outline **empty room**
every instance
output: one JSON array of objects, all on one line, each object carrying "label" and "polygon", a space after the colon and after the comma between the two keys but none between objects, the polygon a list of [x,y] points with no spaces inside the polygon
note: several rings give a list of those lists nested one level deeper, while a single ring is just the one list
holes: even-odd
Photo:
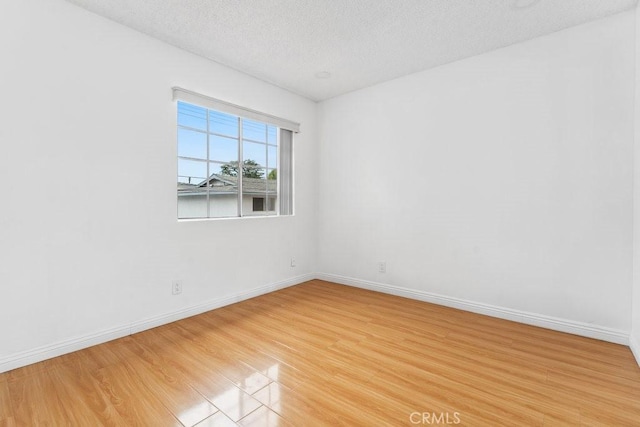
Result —
[{"label": "empty room", "polygon": [[0,178],[4,183],[0,219],[0,426],[405,426],[422,425],[503,426],[640,426],[640,30],[638,0],[4,0],[0,6]]}]

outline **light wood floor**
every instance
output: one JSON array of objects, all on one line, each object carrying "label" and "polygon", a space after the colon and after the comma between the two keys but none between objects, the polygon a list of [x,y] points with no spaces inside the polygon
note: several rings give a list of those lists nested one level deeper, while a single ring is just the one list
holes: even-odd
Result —
[{"label": "light wood floor", "polygon": [[312,281],[138,334],[0,375],[0,425],[19,426],[44,425],[59,426],[194,426],[333,426],[450,425],[485,426],[640,425],[640,371],[627,347],[569,335],[392,296],[318,281]]}]

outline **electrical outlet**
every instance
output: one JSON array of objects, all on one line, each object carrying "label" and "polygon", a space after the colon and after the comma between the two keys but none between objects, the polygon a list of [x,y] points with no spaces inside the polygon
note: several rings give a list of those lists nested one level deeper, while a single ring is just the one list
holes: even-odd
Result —
[{"label": "electrical outlet", "polygon": [[182,282],[178,281],[174,281],[172,284],[172,293],[173,295],[177,295],[182,293]]},{"label": "electrical outlet", "polygon": [[381,273],[386,273],[386,263],[385,261],[381,261],[379,262],[378,263],[378,272]]},{"label": "electrical outlet", "polygon": [[290,267],[296,267],[296,259],[292,257],[290,261]]}]

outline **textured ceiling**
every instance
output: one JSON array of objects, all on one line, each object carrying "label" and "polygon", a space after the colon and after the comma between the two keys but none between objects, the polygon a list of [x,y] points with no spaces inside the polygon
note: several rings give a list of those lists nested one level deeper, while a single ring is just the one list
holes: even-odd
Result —
[{"label": "textured ceiling", "polygon": [[[317,101],[505,46],[633,8],[638,0],[263,0],[67,0],[98,14],[184,49]],[[317,78],[323,74],[331,73],[329,78]]]}]

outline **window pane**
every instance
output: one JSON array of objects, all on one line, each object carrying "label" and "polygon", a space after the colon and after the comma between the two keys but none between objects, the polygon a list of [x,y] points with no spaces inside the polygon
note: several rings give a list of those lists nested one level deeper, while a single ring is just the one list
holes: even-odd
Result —
[{"label": "window pane", "polygon": [[207,140],[206,135],[207,134],[191,130],[179,128],[178,131],[178,156],[196,158],[206,160],[207,158]]},{"label": "window pane", "polygon": [[277,182],[272,179],[267,179],[267,172],[262,168],[245,167],[243,178],[243,190],[245,194],[262,196],[268,193],[275,195],[277,190]]},{"label": "window pane", "polygon": [[267,125],[262,123],[257,122],[246,119],[243,119],[243,139],[250,139],[256,141],[262,142],[266,142],[266,137]]},{"label": "window pane", "polygon": [[277,194],[277,181],[269,179],[267,180],[266,181],[266,190],[268,195],[271,196],[276,196]]},{"label": "window pane", "polygon": [[273,145],[277,145],[277,127],[272,126],[268,126],[268,133],[267,140],[269,144]]},{"label": "window pane", "polygon": [[264,211],[265,209],[265,201],[264,197],[254,197],[253,200],[253,211],[256,212]]},{"label": "window pane", "polygon": [[265,180],[266,176],[265,169],[261,167],[244,164],[243,169],[243,177],[255,179]]},{"label": "window pane", "polygon": [[[237,177],[223,176],[219,174],[214,174],[209,182],[210,202],[210,213],[211,217],[227,217],[238,216],[238,198]],[[212,163],[209,170],[214,171],[218,170],[221,165]]]},{"label": "window pane", "polygon": [[223,176],[237,176],[238,167],[237,162],[233,162],[221,163],[211,163],[210,170],[211,173]]},{"label": "window pane", "polygon": [[235,186],[237,178],[237,164],[211,162],[209,168],[210,176],[216,178],[217,181],[210,182],[210,184],[215,186],[224,185],[231,185]]},{"label": "window pane", "polygon": [[243,156],[246,164],[250,160],[262,166],[266,166],[266,152],[267,146],[264,144],[250,142],[244,141],[243,146]]},{"label": "window pane", "polygon": [[214,160],[222,162],[238,161],[238,140],[217,136],[210,136],[210,160]]},{"label": "window pane", "polygon": [[206,180],[207,173],[206,162],[201,162],[193,160],[179,159],[178,160],[178,182],[195,185],[200,184]]},{"label": "window pane", "polygon": [[276,168],[277,166],[277,162],[278,152],[277,147],[273,146],[269,146],[267,147],[268,151],[268,161],[266,165],[267,167],[272,168]]},{"label": "window pane", "polygon": [[238,137],[238,118],[230,115],[210,110],[209,117],[210,123],[210,127],[209,132],[214,133],[231,136],[234,137]]},{"label": "window pane", "polygon": [[207,218],[207,191],[206,187],[200,187],[193,185],[178,183],[178,218],[182,219],[191,218]]},{"label": "window pane", "polygon": [[201,107],[196,106],[181,102],[178,102],[178,126],[185,126],[203,130],[206,130],[206,109]]},{"label": "window pane", "polygon": [[277,201],[276,197],[268,197],[268,211],[274,212],[276,209],[276,205]]}]

